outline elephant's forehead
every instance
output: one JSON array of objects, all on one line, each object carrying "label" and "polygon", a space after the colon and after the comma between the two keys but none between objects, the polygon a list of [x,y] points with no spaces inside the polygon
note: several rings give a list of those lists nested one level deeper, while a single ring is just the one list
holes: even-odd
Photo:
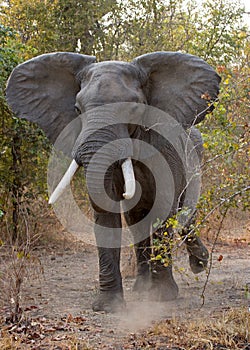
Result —
[{"label": "elephant's forehead", "polygon": [[120,73],[127,74],[135,74],[136,72],[136,70],[134,66],[129,63],[120,61],[106,61],[104,62],[96,63],[91,65],[90,69],[91,73],[113,73],[122,74]]}]

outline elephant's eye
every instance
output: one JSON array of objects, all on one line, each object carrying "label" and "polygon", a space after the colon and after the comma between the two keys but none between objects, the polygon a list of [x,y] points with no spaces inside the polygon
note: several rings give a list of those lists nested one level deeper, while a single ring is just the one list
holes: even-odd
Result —
[{"label": "elephant's eye", "polygon": [[80,115],[81,113],[81,111],[78,106],[75,105],[74,107],[77,114]]}]

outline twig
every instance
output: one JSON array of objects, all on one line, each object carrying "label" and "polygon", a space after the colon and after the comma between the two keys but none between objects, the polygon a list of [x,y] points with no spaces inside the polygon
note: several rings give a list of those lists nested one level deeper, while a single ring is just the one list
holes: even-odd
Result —
[{"label": "twig", "polygon": [[214,212],[215,211],[220,207],[226,203],[224,202],[229,202],[237,196],[240,195],[245,192],[250,190],[250,185],[234,193],[228,197],[221,200],[221,202],[219,203],[213,208],[211,210],[203,219],[200,224],[195,227],[190,231],[188,233],[178,245],[177,248],[180,248],[187,239],[189,237],[194,233],[197,228],[201,227]]},{"label": "twig", "polygon": [[220,224],[215,237],[211,250],[210,259],[207,276],[203,288],[201,295],[202,301],[201,308],[204,306],[205,302],[205,294],[206,288],[208,284],[209,278],[211,273],[213,260],[213,253],[221,231],[224,220],[228,211],[229,207],[226,207],[221,220],[220,223]]}]

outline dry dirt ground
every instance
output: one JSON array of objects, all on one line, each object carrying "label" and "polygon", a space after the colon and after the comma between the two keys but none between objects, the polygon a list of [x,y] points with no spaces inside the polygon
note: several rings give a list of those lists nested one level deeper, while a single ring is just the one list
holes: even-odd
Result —
[{"label": "dry dirt ground", "polygon": [[[229,228],[224,230],[223,238],[217,244],[212,255],[212,266],[208,281],[206,271],[198,275],[193,275],[188,266],[188,256],[185,249],[179,250],[175,264],[175,277],[180,289],[178,299],[174,302],[159,303],[151,301],[149,295],[139,295],[132,291],[134,279],[134,260],[131,247],[123,250],[122,267],[127,308],[124,312],[116,314],[108,314],[92,311],[91,304],[97,292],[98,284],[98,261],[95,247],[78,242],[59,249],[54,247],[36,253],[44,272],[39,279],[33,279],[25,281],[22,293],[22,304],[25,310],[25,317],[32,321],[29,325],[29,332],[33,329],[30,341],[25,345],[24,349],[128,349],[145,349],[135,345],[135,339],[143,330],[147,330],[160,320],[178,318],[182,320],[189,320],[193,318],[200,318],[209,319],[214,312],[240,306],[248,308],[250,301],[245,298],[245,287],[250,281],[250,237],[249,230],[246,226],[232,235]],[[80,340],[83,345],[72,347],[63,346],[63,340],[67,340],[69,336],[74,338],[76,345]],[[211,251],[212,240],[206,244]],[[146,349],[153,349],[157,347],[147,345]],[[170,349],[167,346],[158,349]],[[203,290],[207,280],[207,286]],[[204,292],[204,298],[200,297]]]}]

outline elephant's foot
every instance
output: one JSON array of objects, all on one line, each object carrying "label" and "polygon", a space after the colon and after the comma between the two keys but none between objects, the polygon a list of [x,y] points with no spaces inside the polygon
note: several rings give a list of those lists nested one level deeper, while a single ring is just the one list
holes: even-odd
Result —
[{"label": "elephant's foot", "polygon": [[148,263],[143,263],[139,265],[137,275],[136,280],[133,287],[133,291],[137,292],[141,292],[148,291],[150,287],[150,272]]},{"label": "elephant's foot", "polygon": [[172,267],[169,266],[163,270],[158,272],[152,271],[152,285],[150,290],[150,294],[153,300],[158,301],[164,302],[168,301],[175,300],[178,296],[179,289],[173,277],[172,272]]},{"label": "elephant's foot", "polygon": [[189,254],[189,259],[190,267],[193,273],[197,274],[205,270],[207,266],[209,257],[209,254],[207,249],[204,245],[199,237],[194,237],[196,238],[188,239],[187,242],[187,250]]},{"label": "elephant's foot", "polygon": [[148,291],[150,287],[150,277],[149,273],[147,274],[138,274],[136,278],[135,282],[133,286],[133,291],[142,293],[140,292]]},{"label": "elephant's foot", "polygon": [[113,313],[121,311],[125,308],[125,303],[122,292],[115,292],[109,291],[103,292],[102,290],[92,305],[93,312],[94,311],[103,311],[107,313]]}]

